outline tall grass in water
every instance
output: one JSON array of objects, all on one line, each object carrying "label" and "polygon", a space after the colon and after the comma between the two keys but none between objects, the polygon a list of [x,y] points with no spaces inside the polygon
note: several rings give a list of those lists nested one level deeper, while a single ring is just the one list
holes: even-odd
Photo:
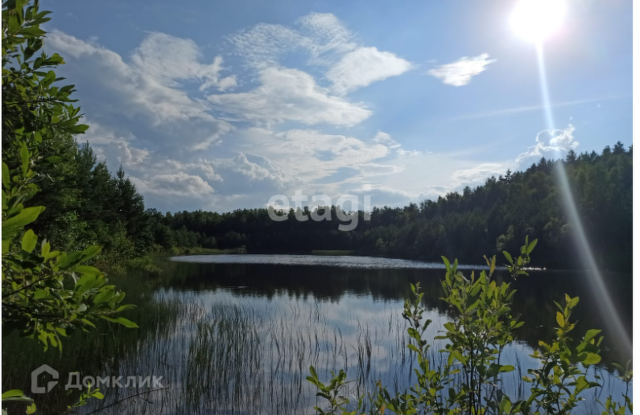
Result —
[{"label": "tall grass in water", "polygon": [[[345,370],[353,381],[346,392],[351,396],[365,396],[374,390],[378,379],[391,390],[401,390],[411,383],[415,362],[407,351],[406,327],[398,308],[389,307],[374,313],[359,314],[354,311],[336,315],[333,303],[305,300],[238,303],[228,295],[217,295],[207,303],[199,294],[164,292],[156,295],[134,311],[130,318],[140,323],[141,330],[106,330],[103,334],[87,333],[69,338],[62,356],[28,349],[18,354],[18,348],[29,347],[27,343],[5,341],[4,352],[11,353],[13,361],[4,367],[3,381],[30,390],[29,372],[45,362],[60,371],[63,385],[69,371],[80,370],[83,376],[161,376],[165,389],[138,396],[113,406],[108,405],[151,388],[104,389],[105,398],[79,410],[80,415],[103,409],[102,414],[313,414],[316,403],[315,388],[305,380],[310,364],[316,367],[320,376],[328,380],[331,371]],[[46,413],[60,413],[72,399],[65,394],[61,384],[51,393],[40,396],[39,407]],[[518,395],[521,383],[516,375],[503,381],[505,393]],[[433,365],[442,364],[436,351],[443,344],[434,344]]]}]

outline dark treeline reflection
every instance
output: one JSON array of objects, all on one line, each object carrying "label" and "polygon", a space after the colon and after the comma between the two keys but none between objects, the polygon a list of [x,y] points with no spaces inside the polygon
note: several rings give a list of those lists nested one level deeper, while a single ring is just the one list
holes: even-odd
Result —
[{"label": "dark treeline reflection", "polygon": [[[445,275],[442,269],[374,269],[279,265],[192,263],[170,262],[163,265],[171,280],[165,282],[175,290],[212,291],[222,289],[242,297],[257,297],[272,298],[284,295],[297,298],[332,302],[347,301],[350,296],[371,296],[374,301],[400,302],[411,296],[410,283],[420,282],[425,292],[424,301],[426,306],[443,314],[453,313],[440,298],[442,293],[440,279]],[[512,283],[517,291],[513,299],[513,310],[521,315],[526,324],[517,331],[517,338],[536,348],[539,340],[549,341],[554,335],[556,308],[553,301],[563,303],[564,294],[580,297],[580,303],[573,317],[578,321],[576,337],[580,337],[591,328],[601,329],[605,338],[603,342],[603,362],[608,365],[613,362],[625,362],[632,357],[621,349],[621,342],[613,337],[614,333],[609,328],[615,315],[612,310],[601,310],[598,301],[599,292],[593,292],[588,281],[594,275],[584,271],[531,271],[529,276],[520,277]],[[631,276],[626,274],[604,273],[610,295],[617,308],[615,312],[622,320],[628,336],[632,337],[632,307]],[[495,277],[498,281],[508,281],[511,277],[504,271],[497,270]],[[470,276],[471,270],[464,270],[465,276]]]}]

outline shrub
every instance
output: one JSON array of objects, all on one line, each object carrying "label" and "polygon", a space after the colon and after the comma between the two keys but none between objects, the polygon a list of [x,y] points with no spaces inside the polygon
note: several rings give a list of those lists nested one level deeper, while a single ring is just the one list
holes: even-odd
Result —
[{"label": "shrub", "polygon": [[[532,356],[540,362],[538,369],[529,369],[529,375],[522,378],[531,385],[528,398],[514,401],[502,392],[500,374],[514,370],[514,366],[501,364],[502,350],[514,341],[514,332],[525,323],[511,313],[510,301],[515,292],[508,283],[497,284],[492,278],[496,265],[496,256],[490,260],[485,257],[489,270],[483,271],[477,277],[473,271],[468,279],[458,269],[457,260],[452,264],[443,256],[446,272],[442,285],[444,290],[443,300],[454,310],[455,318],[444,325],[444,334],[435,338],[446,340],[446,347],[438,352],[445,357],[443,366],[433,367],[429,354],[430,346],[423,336],[431,321],[423,321],[422,293],[419,284],[410,285],[415,298],[405,301],[403,316],[408,322],[409,348],[417,360],[418,366],[415,370],[416,383],[411,389],[393,396],[379,382],[377,391],[369,397],[369,414],[382,414],[389,410],[396,414],[495,414],[499,415],[532,414],[568,414],[575,408],[585,390],[600,386],[597,382],[587,379],[588,366],[600,363],[600,330],[589,330],[579,342],[573,342],[569,335],[576,325],[569,319],[579,300],[566,295],[564,305],[557,303],[556,338],[550,345],[540,341],[540,350],[535,350]],[[307,380],[318,388],[317,395],[328,402],[327,408],[315,407],[320,414],[361,414],[365,407],[363,396],[353,404],[340,393],[346,382],[346,373],[342,370],[325,384],[320,381],[315,370],[312,366]],[[504,252],[509,272],[514,279],[521,275],[527,275],[525,269],[537,241],[528,242],[528,237],[518,258],[514,259],[509,253]],[[627,409],[632,413],[632,405],[627,386],[622,403],[616,403],[610,395],[603,405],[605,414],[623,415]],[[632,372],[628,363],[626,368],[618,367],[621,378],[628,386],[632,379]]]}]

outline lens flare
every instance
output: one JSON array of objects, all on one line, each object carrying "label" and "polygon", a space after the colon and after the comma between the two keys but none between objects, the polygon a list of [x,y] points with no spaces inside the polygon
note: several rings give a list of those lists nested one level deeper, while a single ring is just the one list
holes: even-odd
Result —
[{"label": "lens flare", "polygon": [[[617,312],[602,275],[597,264],[587,237],[574,199],[563,163],[557,163],[557,177],[565,213],[576,232],[576,241],[579,248],[581,257],[589,272],[585,274],[585,279],[595,294],[600,312],[607,317],[612,329],[609,333],[625,352],[630,352],[632,348],[631,341]],[[543,48],[541,43],[536,43],[541,93],[546,120],[549,130],[553,131],[555,127],[550,101],[545,69]],[[564,156],[558,153],[554,155],[559,159]]]},{"label": "lens flare", "polygon": [[527,40],[538,43],[546,39],[559,29],[566,13],[566,7],[563,0],[522,0],[517,3],[511,16],[511,25],[513,29],[518,35]]}]

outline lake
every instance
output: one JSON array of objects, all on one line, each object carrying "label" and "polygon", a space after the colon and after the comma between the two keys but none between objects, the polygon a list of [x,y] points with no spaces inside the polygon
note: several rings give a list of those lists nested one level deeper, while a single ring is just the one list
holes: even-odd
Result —
[{"label": "lake", "polygon": [[[128,329],[113,325],[99,332],[77,333],[65,343],[63,355],[49,349],[46,353],[13,335],[3,338],[3,384],[29,389],[29,372],[45,362],[60,372],[61,384],[66,382],[69,371],[80,371],[81,377],[123,376],[122,385],[129,376],[143,377],[162,376],[162,390],[140,395],[110,407],[112,403],[149,389],[141,388],[101,388],[107,397],[78,410],[85,415],[103,407],[102,413],[199,414],[311,414],[317,402],[314,389],[305,379],[312,364],[324,382],[332,371],[347,370],[350,395],[357,396],[371,392],[376,381],[381,381],[391,392],[411,386],[414,361],[406,346],[408,339],[402,313],[404,298],[411,298],[410,283],[419,282],[425,291],[426,318],[434,320],[426,335],[433,339],[451,317],[450,311],[440,299],[444,267],[440,264],[384,258],[249,254],[175,257],[158,263],[163,271],[157,276],[138,271],[112,279],[127,292],[127,299],[139,307],[126,316],[139,324],[141,329]],[[602,363],[592,371],[602,377],[601,396],[592,395],[580,408],[580,413],[601,413],[593,399],[619,393],[623,384],[611,375],[611,362],[625,363],[631,357],[622,340],[609,330],[614,313],[598,309],[600,293],[590,288],[588,271],[534,271],[514,281],[513,311],[521,314],[526,324],[517,331],[517,341],[503,353],[503,364],[513,364],[517,370],[503,376],[504,392],[515,397],[526,395],[519,378],[536,363],[529,355],[540,340],[553,338],[556,311],[552,300],[562,301],[565,293],[581,298],[572,318],[578,320],[576,337],[593,328],[603,329]],[[631,275],[603,274],[627,336],[631,336]],[[38,407],[46,413],[54,413],[70,401],[61,385],[38,398]],[[505,271],[496,271],[497,281],[509,278]],[[442,341],[433,341],[432,351],[442,348]],[[462,267],[465,274],[482,267]]]}]

